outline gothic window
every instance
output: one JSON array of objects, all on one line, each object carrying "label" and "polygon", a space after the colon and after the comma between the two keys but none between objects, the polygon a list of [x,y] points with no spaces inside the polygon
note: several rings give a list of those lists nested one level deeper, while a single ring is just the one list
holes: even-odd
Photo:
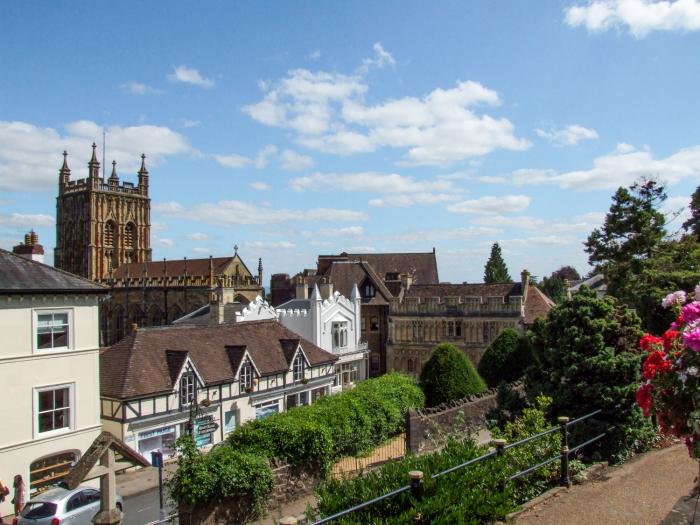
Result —
[{"label": "gothic window", "polygon": [[462,335],[462,323],[458,321],[458,322],[455,323],[455,336],[457,337],[461,337]]},{"label": "gothic window", "polygon": [[105,247],[114,247],[115,235],[115,229],[116,231],[115,225],[113,221],[109,221],[105,224],[104,243]]},{"label": "gothic window", "polygon": [[410,373],[415,373],[415,361],[411,358],[410,357],[407,361],[407,372]]},{"label": "gothic window", "polygon": [[332,342],[333,350],[339,349],[347,347],[347,322],[334,322],[332,325]]},{"label": "gothic window", "polygon": [[125,228],[124,235],[124,245],[125,249],[133,249],[135,246],[135,240],[136,236],[135,227],[133,223],[128,223]]},{"label": "gothic window", "polygon": [[373,283],[368,280],[367,280],[363,283],[362,287],[361,292],[362,290],[362,296],[365,298],[371,298],[375,296],[376,291],[374,286]]},{"label": "gothic window", "polygon": [[293,381],[301,381],[304,376],[304,359],[302,353],[298,352],[293,364]]},{"label": "gothic window", "polygon": [[447,324],[447,336],[449,337],[453,337],[454,335],[454,323],[451,321],[450,320]]}]

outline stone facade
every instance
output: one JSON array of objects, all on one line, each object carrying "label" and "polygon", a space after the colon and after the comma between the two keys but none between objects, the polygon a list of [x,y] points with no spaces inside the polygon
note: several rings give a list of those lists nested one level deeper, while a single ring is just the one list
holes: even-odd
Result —
[{"label": "stone facade", "polygon": [[121,183],[116,172],[116,162],[113,162],[112,175],[106,180],[100,176],[100,165],[96,156],[96,146],[93,142],[93,152],[87,178],[71,181],[67,160],[67,152],[64,152],[64,161],[59,173],[59,193],[57,199],[56,242],[54,263],[56,267],[95,281],[105,280],[121,263],[151,261],[150,235],[150,216],[149,175],[145,165],[145,155],[142,155],[142,163],[138,175],[138,186],[127,182]]}]

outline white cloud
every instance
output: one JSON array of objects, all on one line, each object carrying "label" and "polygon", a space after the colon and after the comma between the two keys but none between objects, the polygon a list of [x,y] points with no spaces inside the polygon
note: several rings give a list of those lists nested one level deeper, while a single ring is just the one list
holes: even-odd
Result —
[{"label": "white cloud", "polygon": [[192,247],[192,252],[200,254],[211,254],[212,252],[209,248],[203,247],[194,247],[193,249]]},{"label": "white cloud", "polygon": [[281,159],[281,167],[283,170],[294,171],[299,171],[309,169],[314,166],[314,160],[309,156],[300,154],[288,149],[282,152]]},{"label": "white cloud", "polygon": [[251,165],[253,161],[249,158],[245,156],[237,154],[220,155],[214,154],[213,157],[216,161],[216,162],[225,167],[236,169],[245,167]]},{"label": "white cloud", "polygon": [[256,181],[249,183],[249,186],[254,189],[260,191],[266,191],[271,189],[272,188],[270,184],[260,181]]},{"label": "white cloud", "polygon": [[398,193],[413,193],[437,191],[451,191],[455,190],[452,182],[448,180],[440,180],[428,181],[418,180],[412,177],[398,174],[384,174],[376,172],[365,172],[350,174],[326,173],[318,173],[308,176],[299,177],[291,180],[290,186],[297,191],[310,190],[322,191],[327,190],[335,190],[355,192]]},{"label": "white cloud", "polygon": [[152,221],[151,224],[151,228],[152,232],[158,232],[165,231],[169,228],[168,227],[167,223],[162,222],[158,221]]},{"label": "white cloud", "polygon": [[587,170],[579,170],[562,173],[551,170],[519,170],[513,173],[514,184],[556,184],[565,189],[571,188],[581,191],[605,189],[614,189],[621,186],[629,186],[642,177],[659,179],[668,184],[674,184],[685,178],[692,177],[697,179],[700,175],[700,145],[685,148],[663,159],[655,159],[650,150],[640,150],[626,143],[620,143],[612,153],[594,159],[593,167]]},{"label": "white cloud", "polygon": [[669,225],[669,230],[679,229],[683,223],[691,217],[689,205],[690,205],[691,197],[686,195],[687,196],[676,196],[670,197],[663,203],[662,212],[665,214],[667,222]]},{"label": "white cloud", "polygon": [[269,158],[275,156],[278,150],[276,146],[272,145],[267,145],[258,152],[255,160],[255,164],[256,168],[261,169],[265,168],[269,162]]},{"label": "white cloud", "polygon": [[551,130],[536,129],[535,131],[538,136],[547,140],[558,146],[574,146],[583,140],[591,140],[599,138],[598,133],[593,129],[584,127],[577,124],[573,124],[561,129],[549,129]]},{"label": "white cloud", "polygon": [[[102,143],[102,127],[93,122],[84,120],[66,124],[66,133],[62,135],[54,128],[44,128],[20,121],[0,121],[0,190],[12,191],[55,190],[62,161],[61,152],[66,149],[70,154],[68,161],[74,179],[87,177],[86,165],[92,155],[91,142]],[[163,163],[169,156],[194,152],[185,137],[166,127],[149,125],[123,127],[111,126],[106,128],[107,159],[119,161],[117,167],[119,174],[134,173],[139,169],[141,152],[145,152],[147,156],[147,166],[151,168]]]},{"label": "white cloud", "polygon": [[169,201],[165,202],[152,202],[152,209],[153,211],[165,214],[174,215],[184,212],[184,207],[180,203],[173,201]]},{"label": "white cloud", "polygon": [[534,236],[526,238],[508,239],[506,243],[520,245],[549,245],[553,246],[568,245],[575,243],[579,243],[581,239],[558,235],[547,235],[545,236]]},{"label": "white cloud", "polygon": [[431,205],[443,202],[450,202],[461,199],[460,195],[440,193],[412,193],[408,194],[389,195],[381,198],[370,199],[369,205],[377,207],[410,207],[419,204]]},{"label": "white cloud", "polygon": [[395,60],[391,54],[384,49],[380,42],[378,42],[373,45],[374,55],[373,57],[364,58],[361,65],[358,69],[358,73],[362,75],[366,74],[372,69],[382,69],[388,65],[393,66],[395,65]]},{"label": "white cloud", "polygon": [[261,250],[287,250],[296,248],[296,244],[288,241],[266,242],[268,241],[247,241],[242,244],[247,248]]},{"label": "white cloud", "polygon": [[156,239],[156,243],[162,246],[166,247],[170,247],[174,246],[174,241],[170,239],[164,238],[158,238],[160,239]]},{"label": "white cloud", "polygon": [[189,209],[185,209],[181,204],[173,202],[163,203],[158,207],[158,211],[166,215],[177,215],[178,217],[205,222],[219,226],[259,225],[264,224],[277,224],[291,222],[325,222],[330,220],[339,221],[365,221],[367,217],[365,213],[352,210],[320,208],[306,209],[289,209],[273,207],[267,204],[261,206],[241,201],[229,200],[225,201],[202,203],[198,204]]},{"label": "white cloud", "polygon": [[361,226],[348,226],[350,227],[336,228],[325,228],[314,231],[303,231],[302,235],[307,238],[314,237],[336,237],[341,238],[351,236],[359,236],[364,234],[364,228]]},{"label": "white cloud", "polygon": [[184,119],[181,119],[182,126],[185,128],[195,128],[201,126],[201,122],[200,121],[183,118]]},{"label": "white cloud", "polygon": [[402,164],[419,165],[448,165],[489,153],[496,149],[523,150],[531,146],[527,140],[515,137],[513,124],[509,120],[477,113],[475,107],[484,104],[495,106],[500,104],[500,98],[496,92],[474,81],[460,82],[452,89],[435,89],[422,98],[410,97],[387,101],[371,106],[365,105],[364,96],[368,89],[364,76],[369,67],[378,67],[393,63],[393,58],[378,44],[375,48],[375,58],[367,59],[354,75],[299,69],[290,71],[281,80],[263,85],[264,97],[260,102],[242,107],[243,111],[262,124],[290,129],[296,133],[295,140],[304,147],[328,153],[343,155],[371,152],[383,147],[407,150]]},{"label": "white cloud", "polygon": [[322,54],[320,49],[315,49],[315,50],[311,52],[308,56],[309,59],[314,61],[319,60]]},{"label": "white cloud", "polygon": [[519,216],[487,215],[474,218],[471,222],[478,225],[507,228],[513,228],[525,230],[536,230],[541,234],[582,233],[589,233],[596,227],[600,226],[604,218],[605,214],[601,212],[589,212],[589,213],[572,217],[548,219],[529,216]]},{"label": "white cloud", "polygon": [[504,196],[486,196],[475,199],[467,200],[447,206],[447,210],[453,213],[494,214],[505,213],[515,213],[525,210],[530,204],[531,200],[529,196],[523,195],[506,195]]},{"label": "white cloud", "polygon": [[394,234],[385,240],[390,243],[404,245],[419,245],[424,246],[427,238],[433,242],[440,240],[462,240],[481,239],[485,237],[492,237],[501,233],[501,229],[485,226],[469,226],[465,227],[437,229],[433,230],[422,230],[412,231],[401,234]]},{"label": "white cloud", "polygon": [[590,0],[584,5],[575,5],[565,9],[565,20],[568,25],[573,27],[584,26],[591,32],[603,32],[613,28],[618,29],[626,29],[637,38],[643,38],[653,31],[669,31],[682,33],[700,30],[700,0],[665,0],[661,1],[639,0]]},{"label": "white cloud", "polygon": [[199,86],[208,89],[216,85],[213,79],[203,77],[197,69],[187,67],[182,65],[175,68],[173,72],[168,77],[171,81],[189,84]]},{"label": "white cloud", "polygon": [[131,81],[124,83],[119,86],[122,91],[130,94],[139,95],[156,94],[160,94],[163,92],[146,84]]},{"label": "white cloud", "polygon": [[18,213],[4,214],[0,213],[0,225],[7,226],[14,226],[24,228],[51,227],[55,225],[55,220],[53,216],[42,214],[30,214]]},{"label": "white cloud", "polygon": [[194,240],[199,241],[206,240],[210,237],[207,234],[199,232],[194,232],[196,233],[187,234],[186,237],[189,240]]}]

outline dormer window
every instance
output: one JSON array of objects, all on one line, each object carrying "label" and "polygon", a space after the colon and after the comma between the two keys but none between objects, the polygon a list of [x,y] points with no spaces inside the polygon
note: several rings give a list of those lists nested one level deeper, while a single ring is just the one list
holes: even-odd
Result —
[{"label": "dormer window", "polygon": [[348,347],[347,346],[347,334],[348,330],[347,326],[347,322],[334,322],[332,325],[332,342],[334,350]]},{"label": "dormer window", "polygon": [[193,402],[195,398],[195,377],[193,372],[190,371],[185,373],[181,376],[180,383],[180,402],[181,406],[186,406]]},{"label": "dormer window", "polygon": [[298,352],[293,364],[293,381],[301,381],[304,377],[304,371],[305,365],[303,356],[301,352]]},{"label": "dormer window", "polygon": [[253,368],[251,363],[247,358],[246,361],[242,364],[239,375],[240,385],[240,390],[243,391],[252,388],[253,372]]},{"label": "dormer window", "polygon": [[374,286],[371,282],[367,281],[366,280],[362,288],[362,293],[363,297],[368,298],[374,297],[376,293],[375,287]]}]

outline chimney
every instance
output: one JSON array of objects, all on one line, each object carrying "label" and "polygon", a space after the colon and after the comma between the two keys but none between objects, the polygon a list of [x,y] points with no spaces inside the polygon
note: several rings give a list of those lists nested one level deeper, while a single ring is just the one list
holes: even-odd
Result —
[{"label": "chimney", "polygon": [[295,295],[296,299],[308,299],[308,286],[304,278],[300,278],[299,282],[297,280]]},{"label": "chimney", "polygon": [[213,294],[210,302],[209,319],[209,325],[219,325],[224,323],[224,291],[221,282]]},{"label": "chimney", "polygon": [[521,273],[521,285],[523,301],[524,302],[527,300],[528,290],[529,289],[530,273],[526,268]]},{"label": "chimney", "polygon": [[33,230],[26,234],[25,233],[24,242],[13,247],[13,253],[30,260],[42,263],[44,262],[44,251],[43,247],[39,242],[38,236]]},{"label": "chimney", "polygon": [[327,283],[327,278],[323,277],[319,289],[321,295],[321,299],[325,300],[329,298],[333,295],[333,284],[328,282]]}]

